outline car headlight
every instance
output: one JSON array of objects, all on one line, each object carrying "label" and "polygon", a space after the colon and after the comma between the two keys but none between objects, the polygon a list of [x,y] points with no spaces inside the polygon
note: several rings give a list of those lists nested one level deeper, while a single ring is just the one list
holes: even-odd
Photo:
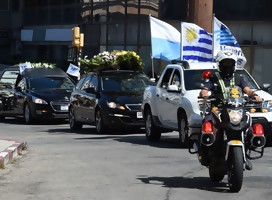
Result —
[{"label": "car headlight", "polygon": [[264,101],[262,107],[262,112],[271,112],[272,110],[272,100],[267,100],[269,101]]},{"label": "car headlight", "polygon": [[125,107],[119,104],[117,104],[114,102],[107,102],[108,107],[111,108],[116,109],[114,108],[118,109],[125,110]]},{"label": "car headlight", "polygon": [[44,100],[36,97],[32,97],[33,102],[37,104],[49,104]]},{"label": "car headlight", "polygon": [[243,111],[242,109],[236,110],[228,109],[228,112],[231,124],[236,125],[237,125],[241,122],[243,115]]}]

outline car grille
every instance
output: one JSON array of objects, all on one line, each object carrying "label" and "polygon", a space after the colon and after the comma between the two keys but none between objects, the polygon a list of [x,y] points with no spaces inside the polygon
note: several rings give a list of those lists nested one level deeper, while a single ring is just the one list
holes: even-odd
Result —
[{"label": "car grille", "polygon": [[50,103],[54,111],[61,112],[66,112],[69,110],[65,109],[69,107],[68,106],[69,101],[51,101]]},{"label": "car grille", "polygon": [[131,111],[137,111],[141,110],[141,104],[126,104],[127,109],[129,109]]}]

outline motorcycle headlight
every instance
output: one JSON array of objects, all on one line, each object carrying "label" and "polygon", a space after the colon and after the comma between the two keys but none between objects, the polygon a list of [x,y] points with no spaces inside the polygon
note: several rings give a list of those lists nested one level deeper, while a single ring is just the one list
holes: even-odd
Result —
[{"label": "motorcycle headlight", "polygon": [[32,97],[32,101],[37,104],[49,104],[44,100],[36,97]]},{"label": "motorcycle headlight", "polygon": [[119,104],[117,104],[114,102],[107,102],[107,104],[109,108],[118,109],[125,110],[125,107]]},{"label": "motorcycle headlight", "polygon": [[237,125],[241,122],[243,115],[243,111],[242,109],[236,110],[229,109],[228,112],[231,124],[236,125]]}]

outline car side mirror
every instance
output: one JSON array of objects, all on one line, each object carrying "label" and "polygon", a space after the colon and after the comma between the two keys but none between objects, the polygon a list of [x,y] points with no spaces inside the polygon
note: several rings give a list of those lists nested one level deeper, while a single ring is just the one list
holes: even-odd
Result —
[{"label": "car side mirror", "polygon": [[95,87],[90,87],[86,88],[85,92],[86,90],[86,93],[90,93],[95,94],[97,92]]},{"label": "car side mirror", "polygon": [[180,90],[178,86],[174,84],[175,85],[170,85],[167,87],[167,91],[170,92],[180,92]]},{"label": "car side mirror", "polygon": [[264,83],[261,87],[261,89],[265,91],[269,91],[270,89],[270,84],[268,83]]}]

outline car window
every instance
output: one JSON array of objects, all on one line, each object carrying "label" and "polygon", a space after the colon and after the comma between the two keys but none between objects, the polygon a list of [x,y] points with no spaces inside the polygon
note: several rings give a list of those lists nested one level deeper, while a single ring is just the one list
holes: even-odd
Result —
[{"label": "car window", "polygon": [[13,85],[15,84],[17,77],[19,73],[19,71],[14,71],[6,70],[8,71],[4,71],[0,79],[0,82],[3,83],[9,83]]},{"label": "car window", "polygon": [[81,79],[80,79],[76,85],[75,87],[76,89],[80,89],[86,77],[85,77]]},{"label": "car window", "polygon": [[175,85],[179,87],[180,87],[181,83],[180,74],[180,72],[176,69],[174,72],[171,82],[171,85]]},{"label": "car window", "polygon": [[92,79],[91,80],[89,88],[90,87],[98,87],[98,80],[96,75],[93,75]]},{"label": "car window", "polygon": [[173,71],[173,69],[172,68],[168,68],[164,74],[162,78],[162,83],[161,81],[160,87],[167,88],[170,80],[171,75]]},{"label": "car window", "polygon": [[[202,74],[205,70],[205,69],[203,70],[185,70],[184,73],[184,78],[185,86],[186,90],[191,90],[200,89],[200,86],[203,80],[202,79]],[[243,69],[244,70],[236,70],[236,73],[241,75],[245,80],[251,89],[258,89],[259,87],[254,81],[248,73]],[[211,69],[210,71],[214,74],[217,70]]]},{"label": "car window", "polygon": [[18,84],[19,88],[20,86],[22,90],[26,90],[27,88],[26,80],[24,77]]},{"label": "car window", "polygon": [[90,87],[90,82],[92,78],[92,76],[88,76],[84,81],[82,86],[81,89],[82,90],[84,90]]},{"label": "car window", "polygon": [[74,83],[67,77],[38,77],[36,78],[30,78],[29,81],[29,86],[31,90],[49,89],[65,89],[69,90],[74,88]]},{"label": "car window", "polygon": [[251,89],[259,89],[259,87],[253,79],[248,73],[248,72],[245,71],[247,70],[237,70],[236,73],[240,74],[244,79],[248,85]]},{"label": "car window", "polygon": [[102,84],[101,82],[102,90],[104,91],[108,91],[123,92],[123,91],[127,92],[144,91],[144,90],[147,86],[152,84],[152,83],[147,76],[143,74],[127,73],[123,73],[117,74],[118,73],[114,74],[108,75],[103,75],[102,78]]}]

